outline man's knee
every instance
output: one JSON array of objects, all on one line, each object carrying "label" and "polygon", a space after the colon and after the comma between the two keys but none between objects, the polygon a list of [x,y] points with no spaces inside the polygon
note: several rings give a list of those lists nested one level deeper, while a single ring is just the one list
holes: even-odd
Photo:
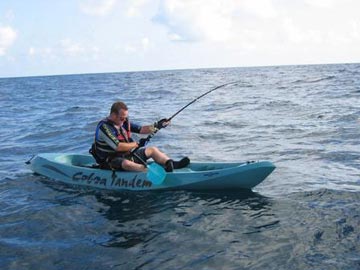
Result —
[{"label": "man's knee", "polygon": [[110,168],[115,169],[115,170],[122,169],[122,165],[124,160],[123,158],[115,158],[111,160],[110,164]]},{"label": "man's knee", "polygon": [[133,166],[133,162],[129,160],[124,159],[121,164],[121,168],[125,170],[131,170]]},{"label": "man's knee", "polygon": [[147,147],[145,151],[146,156],[148,157],[152,157],[153,154],[160,151],[159,150],[157,147],[153,146],[149,147]]}]

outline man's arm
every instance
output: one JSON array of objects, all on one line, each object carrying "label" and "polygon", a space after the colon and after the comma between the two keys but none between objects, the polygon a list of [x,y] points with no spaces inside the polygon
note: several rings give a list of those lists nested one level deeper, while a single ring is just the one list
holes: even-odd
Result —
[{"label": "man's arm", "polygon": [[102,140],[113,149],[116,151],[121,152],[127,152],[134,148],[135,148],[139,145],[135,142],[128,142],[130,143],[124,142],[120,142],[112,132],[110,128],[105,124],[103,124],[100,129],[100,133],[99,133],[101,140]]},{"label": "man's arm", "polygon": [[156,131],[169,125],[170,123],[171,122],[166,120],[168,119],[162,119],[159,121],[154,123],[154,124],[141,127],[140,134],[148,134],[156,132]]}]

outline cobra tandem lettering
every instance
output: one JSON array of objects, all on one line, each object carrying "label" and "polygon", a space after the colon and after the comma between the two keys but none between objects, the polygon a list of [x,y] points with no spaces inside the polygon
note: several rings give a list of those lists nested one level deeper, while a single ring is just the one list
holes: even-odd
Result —
[{"label": "cobra tandem lettering", "polygon": [[[109,186],[114,187],[137,188],[148,188],[152,186],[152,184],[150,181],[139,179],[137,179],[137,175],[136,175],[131,179],[127,180],[123,178],[119,177],[112,177],[111,184],[110,182]],[[87,175],[82,172],[76,172],[72,177],[72,181],[77,182],[85,182],[88,184],[92,184],[102,186],[107,186],[107,181],[108,179],[98,176],[94,173]]]}]

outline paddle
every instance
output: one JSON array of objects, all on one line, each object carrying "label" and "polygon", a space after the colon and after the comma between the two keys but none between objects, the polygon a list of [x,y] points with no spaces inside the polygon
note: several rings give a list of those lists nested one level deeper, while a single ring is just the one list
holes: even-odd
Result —
[{"label": "paddle", "polygon": [[[146,141],[144,141],[144,144],[140,145],[136,148],[131,151],[131,155],[136,157],[147,169],[147,177],[154,185],[158,185],[162,184],[166,176],[166,174],[165,170],[161,166],[154,162],[150,164],[146,164],[148,163],[142,159],[136,152],[138,149],[145,145]],[[127,138],[124,134],[122,128],[120,128],[120,132],[123,136],[123,137]]]},{"label": "paddle", "polygon": [[135,152],[136,150],[131,153],[147,168],[147,176],[148,180],[154,184],[154,185],[158,185],[162,184],[166,176],[166,173],[163,167],[158,164],[154,162],[149,164],[141,158]]}]

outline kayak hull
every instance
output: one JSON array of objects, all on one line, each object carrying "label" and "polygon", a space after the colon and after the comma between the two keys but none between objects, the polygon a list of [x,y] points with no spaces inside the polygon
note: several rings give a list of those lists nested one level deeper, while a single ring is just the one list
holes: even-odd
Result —
[{"label": "kayak hull", "polygon": [[162,184],[156,186],[148,180],[146,172],[131,172],[104,170],[92,167],[95,162],[92,156],[88,155],[53,153],[36,155],[29,163],[31,170],[36,173],[65,183],[117,191],[126,190],[140,191],[155,190],[203,190],[226,189],[251,189],[262,182],[276,167],[270,161],[218,163],[214,162],[192,162],[185,168],[174,170],[174,172],[166,173],[166,177]]}]

